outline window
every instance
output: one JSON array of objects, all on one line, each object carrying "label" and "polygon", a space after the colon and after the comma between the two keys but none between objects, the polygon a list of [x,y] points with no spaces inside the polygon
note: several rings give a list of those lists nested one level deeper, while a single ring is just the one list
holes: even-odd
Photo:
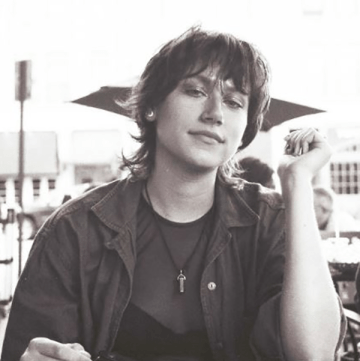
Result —
[{"label": "window", "polygon": [[358,194],[360,189],[360,143],[357,141],[351,140],[346,142],[339,147],[337,152],[330,165],[331,182],[333,190],[338,194]]},{"label": "window", "polygon": [[20,191],[19,180],[15,180],[14,182],[15,188],[15,202],[18,203],[20,202]]},{"label": "window", "polygon": [[32,180],[33,186],[33,194],[34,200],[38,199],[40,196],[40,179],[34,179]]},{"label": "window", "polygon": [[54,179],[48,179],[48,189],[50,190],[54,190],[56,187],[56,180]]},{"label": "window", "polygon": [[0,204],[6,202],[6,181],[4,180],[0,180]]},{"label": "window", "polygon": [[332,162],[330,166],[331,176],[331,181],[333,190],[338,194],[358,194],[360,187],[360,161],[358,162]]}]

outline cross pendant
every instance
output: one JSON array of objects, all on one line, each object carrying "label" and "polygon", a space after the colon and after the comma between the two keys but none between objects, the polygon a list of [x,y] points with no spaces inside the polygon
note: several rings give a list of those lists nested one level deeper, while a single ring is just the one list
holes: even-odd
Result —
[{"label": "cross pendant", "polygon": [[178,275],[177,280],[179,283],[179,291],[182,295],[185,291],[185,282],[186,278],[185,275],[184,275],[182,270],[180,270],[180,274]]}]

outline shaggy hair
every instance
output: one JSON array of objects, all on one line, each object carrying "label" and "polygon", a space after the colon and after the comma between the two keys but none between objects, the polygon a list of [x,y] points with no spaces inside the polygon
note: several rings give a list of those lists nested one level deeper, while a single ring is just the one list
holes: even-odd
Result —
[{"label": "shaggy hair", "polygon": [[[192,27],[182,35],[166,43],[149,61],[137,85],[133,88],[132,93],[128,99],[123,105],[136,121],[140,131],[140,135],[134,137],[140,144],[138,151],[130,157],[123,156],[123,168],[128,168],[130,172],[129,180],[148,179],[154,165],[156,141],[156,122],[147,121],[145,114],[148,109],[156,108],[177,86],[180,81],[198,74],[210,67],[219,69],[218,78],[222,80],[232,79],[238,91],[249,94],[248,123],[244,133],[241,145],[239,140],[239,150],[248,146],[252,141],[261,127],[264,115],[268,109],[270,101],[269,89],[270,73],[266,60],[254,46],[229,34],[205,31],[198,27]],[[238,167],[236,162],[233,158],[218,168],[218,179],[225,183],[239,186],[242,182],[239,178],[241,171]]]}]

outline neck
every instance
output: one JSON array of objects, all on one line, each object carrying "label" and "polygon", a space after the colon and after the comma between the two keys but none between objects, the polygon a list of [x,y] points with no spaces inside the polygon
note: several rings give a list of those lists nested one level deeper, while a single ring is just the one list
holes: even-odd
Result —
[{"label": "neck", "polygon": [[179,174],[175,174],[171,172],[157,172],[155,168],[147,182],[148,193],[155,211],[163,217],[172,221],[179,222],[189,222],[199,218],[209,211],[212,206],[214,200],[214,196],[216,173],[214,172],[195,176],[195,175],[190,176],[183,173]]}]

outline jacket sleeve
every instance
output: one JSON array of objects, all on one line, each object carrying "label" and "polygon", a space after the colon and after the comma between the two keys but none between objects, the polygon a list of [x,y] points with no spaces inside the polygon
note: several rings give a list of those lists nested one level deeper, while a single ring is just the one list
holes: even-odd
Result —
[{"label": "jacket sleeve", "polygon": [[79,283],[76,268],[77,250],[70,242],[71,232],[65,230],[66,227],[60,223],[54,228],[49,221],[38,235],[35,240],[25,267],[17,285],[12,303],[7,327],[3,347],[2,360],[11,361],[18,361],[25,350],[30,340],[35,337],[46,337],[63,343],[72,342],[79,342],[79,324],[80,320],[78,302]]},{"label": "jacket sleeve", "polygon": [[[257,360],[279,361],[284,359],[281,341],[280,322],[280,310],[281,294],[285,257],[285,234],[283,230],[283,214],[280,212],[272,218],[272,222],[268,222],[269,226],[263,221],[264,228],[260,236],[260,240],[258,246],[258,260],[256,284],[256,296],[257,312],[254,325],[250,337],[250,345]],[[270,217],[266,216],[266,220]]]}]

